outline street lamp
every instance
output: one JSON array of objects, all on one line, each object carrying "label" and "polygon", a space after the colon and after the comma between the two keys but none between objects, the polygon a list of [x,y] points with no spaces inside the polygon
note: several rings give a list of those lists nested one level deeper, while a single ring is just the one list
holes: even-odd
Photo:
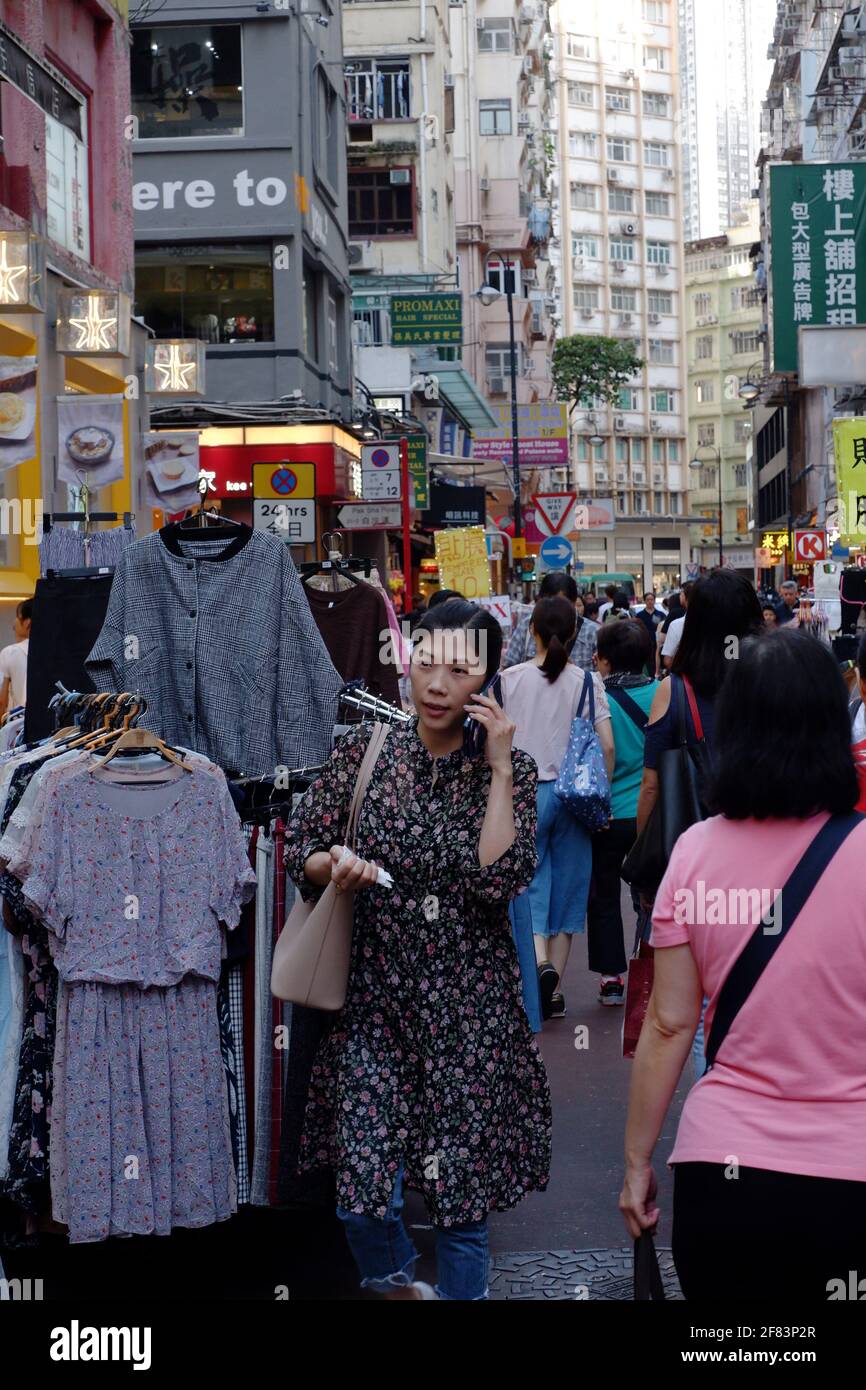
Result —
[{"label": "street lamp", "polygon": [[723,566],[723,503],[722,480],[722,458],[720,449],[714,446],[703,445],[696,448],[695,456],[690,462],[690,469],[697,470],[702,467],[703,462],[699,456],[700,450],[711,450],[715,457],[718,476],[719,506],[719,566]]},{"label": "street lamp", "polygon": [[520,494],[519,447],[517,395],[516,346],[514,326],[513,297],[514,271],[504,263],[503,268],[504,281],[508,288],[504,292],[485,282],[475,293],[475,297],[487,308],[504,296],[507,301],[509,329],[512,444],[512,468],[514,496],[514,536],[516,540],[523,536]]},{"label": "street lamp", "polygon": [[763,374],[763,363],[757,361],[749,367],[745,380],[739,388],[737,394],[747,408],[751,408],[757,403],[763,388],[761,379],[756,380],[753,375],[756,368]]}]

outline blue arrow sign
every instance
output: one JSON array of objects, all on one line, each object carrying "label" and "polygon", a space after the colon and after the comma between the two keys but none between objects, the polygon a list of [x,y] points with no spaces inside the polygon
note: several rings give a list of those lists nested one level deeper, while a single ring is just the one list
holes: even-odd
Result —
[{"label": "blue arrow sign", "polygon": [[554,536],[545,540],[540,549],[539,558],[546,567],[554,569],[563,568],[573,560],[573,553],[571,544],[563,538]]}]

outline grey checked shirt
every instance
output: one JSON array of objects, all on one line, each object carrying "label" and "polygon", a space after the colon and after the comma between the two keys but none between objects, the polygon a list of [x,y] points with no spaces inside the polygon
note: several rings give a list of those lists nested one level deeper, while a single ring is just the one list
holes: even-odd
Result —
[{"label": "grey checked shirt", "polygon": [[[519,618],[506,652],[503,668],[507,668],[535,658],[536,653],[535,641],[529,629],[532,609],[528,613]],[[585,670],[592,670],[592,658],[596,648],[598,624],[584,618],[569,657],[571,663]]]},{"label": "grey checked shirt", "polygon": [[172,743],[184,745],[208,756],[229,772],[264,775],[279,766],[316,765],[329,757],[342,679],[334,668],[315,623],[287,546],[262,532],[245,530],[228,542],[211,538],[191,541],[168,528],[132,543],[118,560],[103,628],[85,664],[98,691],[132,691],[145,697],[148,707],[139,722]]}]

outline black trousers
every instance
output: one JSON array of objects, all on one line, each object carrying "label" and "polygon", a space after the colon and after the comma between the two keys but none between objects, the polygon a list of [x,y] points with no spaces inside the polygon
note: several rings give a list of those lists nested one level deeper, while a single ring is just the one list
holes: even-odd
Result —
[{"label": "black trousers", "polygon": [[625,856],[636,838],[636,820],[629,818],[613,820],[607,829],[598,832],[592,836],[593,865],[592,870],[593,880],[587,909],[588,963],[590,972],[611,975],[621,975],[627,970],[627,962],[623,938],[623,923],[621,909],[621,894],[623,886],[620,871]]},{"label": "black trousers", "polygon": [[50,734],[55,726],[47,704],[56,693],[56,682],[60,680],[67,689],[85,692],[93,691],[94,685],[84,668],[84,662],[95,643],[104,622],[112,581],[111,575],[77,578],[44,578],[37,581],[34,597],[28,656],[24,737],[26,742],[34,742]]},{"label": "black trousers", "polygon": [[677,1272],[686,1301],[763,1301],[798,1300],[801,1307],[810,1301],[827,1302],[836,1279],[848,1286],[850,1271],[856,1271],[854,1282],[866,1276],[866,1182],[847,1181],[742,1167],[736,1176],[725,1177],[726,1167],[714,1164],[692,1162],[675,1164],[672,1249]]}]

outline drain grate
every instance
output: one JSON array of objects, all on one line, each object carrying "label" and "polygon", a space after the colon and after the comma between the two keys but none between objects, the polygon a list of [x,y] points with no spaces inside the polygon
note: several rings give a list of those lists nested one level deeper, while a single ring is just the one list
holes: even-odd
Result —
[{"label": "drain grate", "polygon": [[[489,1286],[491,1300],[570,1300],[633,1301],[633,1251],[629,1246],[623,1248],[505,1253],[493,1259]],[[659,1265],[667,1300],[682,1300],[670,1248],[657,1247]]]}]

